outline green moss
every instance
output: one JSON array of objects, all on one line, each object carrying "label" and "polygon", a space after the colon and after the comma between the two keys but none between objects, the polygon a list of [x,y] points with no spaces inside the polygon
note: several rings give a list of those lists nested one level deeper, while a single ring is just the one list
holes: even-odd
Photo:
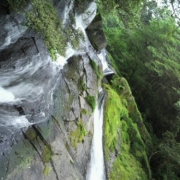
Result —
[{"label": "green moss", "polygon": [[33,141],[37,136],[35,131],[31,128],[29,128],[26,132],[26,136],[27,136],[29,140]]},{"label": "green moss", "polygon": [[82,108],[81,111],[82,114],[89,114],[89,113],[86,109]]},{"label": "green moss", "polygon": [[[32,8],[27,10],[26,5],[27,7],[28,1],[26,0],[8,0],[8,2],[12,8],[18,12],[25,12],[26,19],[24,23],[25,26],[36,31],[36,32],[42,36],[47,47],[53,60],[57,59],[56,53],[58,53],[65,57],[67,42],[70,42],[72,46],[74,49],[78,49],[80,44],[81,40],[85,41],[85,37],[81,29],[76,30],[72,26],[68,28],[64,29],[63,30],[61,19],[59,16],[57,11],[52,2],[48,0],[31,0],[31,4]],[[72,13],[70,13],[70,19],[72,23],[75,23],[75,21]]]},{"label": "green moss", "polygon": [[48,163],[51,159],[53,155],[53,153],[50,146],[49,145],[45,145],[43,148],[42,153],[41,157],[42,155],[42,159],[44,163]]},{"label": "green moss", "polygon": [[44,175],[46,176],[50,173],[51,169],[49,166],[45,166],[43,172]]},{"label": "green moss", "polygon": [[143,170],[141,165],[135,158],[135,157],[130,154],[123,152],[119,155],[113,165],[112,170],[110,174],[109,180],[121,179],[126,180],[133,180],[131,179],[140,180],[146,180],[148,179],[147,176]]},{"label": "green moss", "polygon": [[57,11],[51,2],[47,0],[40,0],[42,1],[36,0],[32,0],[32,5],[33,9],[27,12],[26,15],[26,21],[25,25],[30,28],[34,30],[38,33],[43,36],[45,44],[46,44],[48,48],[51,48],[58,51],[61,55],[65,55],[66,39],[63,32],[62,28],[62,24],[59,16],[58,15]]},{"label": "green moss", "polygon": [[53,60],[55,61],[57,58],[56,54],[56,50],[51,47],[50,49],[49,47],[49,51],[52,59]]},{"label": "green moss", "polygon": [[83,78],[84,77],[81,77],[78,82],[78,87],[79,91],[86,91],[87,89],[86,83],[85,82]]},{"label": "green moss", "polygon": [[[112,169],[110,173],[110,179],[114,180],[115,179],[121,179],[126,180],[132,179],[145,180],[151,177],[151,173],[149,165],[147,158],[146,150],[146,146],[143,140],[142,135],[140,132],[139,127],[135,119],[132,119],[131,114],[129,107],[133,103],[129,100],[132,99],[134,104],[135,102],[133,98],[129,87],[123,86],[122,88],[122,84],[115,84],[116,88],[108,85],[104,85],[108,93],[108,96],[105,107],[105,126],[104,130],[105,140],[104,145],[105,143],[105,152],[106,160],[108,160],[111,152],[116,152],[117,146],[120,141],[120,149],[121,147],[120,153],[113,164]],[[120,136],[119,132],[120,130]],[[138,114],[139,110],[137,113]]]},{"label": "green moss", "polygon": [[112,81],[112,85],[113,89],[117,92],[121,99],[121,100],[126,108],[127,108],[129,115],[129,116],[133,121],[133,122],[137,124],[138,131],[139,131],[142,138],[148,148],[150,148],[151,144],[151,138],[143,122],[143,119],[140,112],[139,111],[137,105],[133,96],[132,97],[132,93],[127,81],[126,80],[126,79],[121,77],[115,76],[114,77]]},{"label": "green moss", "polygon": [[77,127],[76,130],[70,132],[70,137],[69,135],[70,141],[71,143],[74,148],[76,148],[78,143],[82,143],[83,142],[85,137],[87,134],[87,132],[82,121],[80,121],[77,123]]},{"label": "green moss", "polygon": [[128,116],[128,111],[123,105],[119,96],[116,92],[116,91],[111,88],[109,87],[111,86],[106,86],[106,90],[108,91],[108,98],[105,105],[105,133],[104,131],[105,137],[105,148],[106,154],[109,154],[109,151],[113,151],[116,148],[118,140],[118,131],[121,127],[121,123],[120,119],[123,118],[127,118]]},{"label": "green moss", "polygon": [[93,96],[89,95],[85,98],[87,102],[90,106],[93,112],[95,110],[96,104],[96,100],[95,96]]}]

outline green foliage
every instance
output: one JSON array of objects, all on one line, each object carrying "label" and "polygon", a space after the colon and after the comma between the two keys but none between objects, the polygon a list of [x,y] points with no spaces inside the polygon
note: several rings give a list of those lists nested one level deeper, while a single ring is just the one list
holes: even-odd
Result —
[{"label": "green foliage", "polygon": [[116,14],[124,25],[127,27],[132,24],[134,24],[134,21],[136,21],[140,18],[139,16],[139,12],[142,5],[143,0],[128,0],[130,1],[122,0],[114,0],[110,1],[106,0],[99,0],[98,7],[100,13],[106,18],[112,15]]},{"label": "green foliage", "polygon": [[95,110],[96,104],[96,97],[94,96],[89,95],[85,98],[87,102],[90,106],[93,112]]},{"label": "green foliage", "polygon": [[60,18],[58,15],[57,10],[56,10],[51,2],[47,0],[40,0],[42,1],[36,0],[32,0],[32,10],[31,10],[26,13],[26,21],[25,25],[30,28],[35,30],[38,33],[43,36],[45,44],[46,44],[49,49],[53,49],[60,53],[60,54],[65,55],[66,40],[62,30],[62,26]]},{"label": "green foliage", "polygon": [[142,166],[132,155],[125,151],[122,151],[121,155],[119,155],[113,165],[109,180],[121,179],[126,180],[136,179],[137,180],[148,180],[147,176],[143,170]]},{"label": "green foliage", "polygon": [[82,121],[78,121],[76,125],[77,125],[77,128],[73,131],[70,132],[70,141],[73,147],[76,148],[78,143],[82,143],[83,142],[85,137],[87,134],[87,132]]},{"label": "green foliage", "polygon": [[[84,41],[85,39],[83,32],[79,29],[77,30],[72,27],[67,28],[64,30],[62,26],[61,20],[56,10],[51,1],[47,0],[31,0],[31,8],[27,10],[26,8],[27,4],[27,0],[14,0],[16,1],[9,0],[9,5],[17,11],[21,10],[21,11],[25,12],[26,18],[24,25],[34,30],[43,37],[45,43],[48,49],[53,60],[56,60],[56,53],[63,55],[61,56],[65,56],[65,54],[67,42],[70,42],[72,46],[74,49],[78,49],[81,40]],[[75,22],[71,13],[70,18],[73,24]]]},{"label": "green foliage", "polygon": [[[144,1],[141,14],[137,15],[135,19],[132,15],[134,11],[129,13],[125,13],[123,20],[117,9],[112,14],[104,15],[104,31],[106,34],[108,41],[108,50],[112,57],[110,58],[118,74],[125,77],[128,81],[130,85],[141,113],[137,110],[137,106],[133,103],[132,96],[128,95],[127,87],[122,80],[117,78],[112,80],[112,86],[124,100],[124,104],[129,113],[129,119],[133,120],[137,125],[133,125],[128,124],[128,132],[129,138],[139,139],[139,135],[135,130],[137,126],[140,136],[143,141],[132,141],[130,151],[142,164],[146,164],[147,158],[139,160],[138,156],[143,156],[142,149],[144,142],[146,151],[151,158],[151,166],[153,173],[153,178],[162,180],[171,179],[179,179],[180,177],[178,170],[179,166],[179,155],[178,151],[179,147],[180,137],[179,93],[180,73],[179,75],[180,68],[179,61],[180,53],[179,49],[180,39],[180,31],[178,25],[178,20],[173,18],[174,15],[167,8],[157,7],[157,3],[154,1]],[[146,122],[149,132],[151,133],[153,145],[142,120],[141,114]],[[172,132],[173,136],[164,138],[164,133],[168,131]],[[175,142],[170,145],[164,140],[171,139]],[[128,21],[124,23],[124,17]],[[169,2],[175,5],[174,1]],[[128,20],[130,16],[133,20]],[[142,18],[138,21],[139,16]]]},{"label": "green foliage", "polygon": [[[146,150],[146,146],[144,143],[146,137],[149,144],[151,140],[147,131],[142,121],[139,127],[136,119],[138,116],[138,120],[141,117],[136,105],[136,109],[132,108],[132,104],[135,104],[134,98],[132,96],[129,87],[122,83],[122,79],[125,81],[123,78],[116,79],[114,79],[113,85],[116,88],[112,88],[108,85],[105,85],[105,87],[108,92],[108,98],[106,102],[105,109],[105,127],[104,131],[105,151],[107,161],[111,152],[116,151],[119,142],[120,140],[120,149],[121,147],[120,153],[117,158],[113,165],[112,170],[110,174],[110,179],[130,179],[133,177],[144,180],[144,179],[148,179],[147,176],[151,177],[151,173],[149,165],[147,158]],[[137,111],[137,117],[131,117],[131,111]],[[117,83],[119,79],[119,85]],[[115,80],[117,84],[114,84]]]},{"label": "green foliage", "polygon": [[[180,157],[179,153],[180,149],[180,143],[178,143],[173,133],[168,131],[165,133],[164,133],[162,138],[161,141],[158,141],[157,150],[151,157],[151,162],[152,168],[154,172],[154,177],[157,179],[161,179],[166,180],[170,179],[177,180],[180,178],[179,172],[180,164]],[[155,162],[158,160],[158,163]]]}]

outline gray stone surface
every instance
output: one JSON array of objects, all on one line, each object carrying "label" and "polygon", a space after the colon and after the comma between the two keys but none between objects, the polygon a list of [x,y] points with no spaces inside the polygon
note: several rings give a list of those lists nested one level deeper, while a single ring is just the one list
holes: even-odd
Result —
[{"label": "gray stone surface", "polygon": [[[47,123],[31,126],[27,131],[23,131],[24,137],[23,135],[22,141],[13,146],[11,152],[7,155],[7,159],[3,158],[5,162],[2,167],[6,172],[3,178],[10,180],[26,180],[27,178],[33,180],[59,179],[65,180],[84,179],[85,177],[87,164],[89,160],[91,143],[93,132],[93,118],[91,109],[85,100],[80,94],[84,94],[78,86],[78,82],[81,78],[81,76],[87,76],[87,79],[93,79],[86,74],[81,73],[84,62],[80,56],[69,58],[68,64],[64,68],[62,72],[62,77],[59,83],[59,86],[54,95],[55,109],[51,119]],[[76,131],[78,127],[77,124],[80,120],[82,122],[87,133],[81,142],[77,142],[76,146],[70,141],[71,131]],[[94,88],[91,95],[97,96],[97,86],[95,90],[94,82],[98,79],[96,77],[93,81],[89,81],[89,84]],[[81,109],[86,109],[89,114],[83,114]]]},{"label": "gray stone surface", "polygon": [[100,14],[96,16],[92,22],[88,27],[87,29],[88,35],[89,38],[91,42],[95,49],[99,51],[105,48],[106,48],[107,44],[107,41],[105,35],[103,31],[102,18]]},{"label": "gray stone surface", "polygon": [[[33,125],[28,128],[23,128],[11,145],[10,151],[6,152],[5,148],[3,153],[0,152],[0,180],[28,180],[81,180],[85,179],[87,163],[88,163],[90,156],[90,152],[93,133],[93,113],[91,108],[84,98],[88,96],[86,95],[96,96],[98,91],[98,79],[90,64],[90,59],[88,54],[84,54],[83,56],[74,56],[70,58],[59,75],[59,79],[57,83],[56,89],[53,94],[54,104],[54,111],[47,111],[47,122],[40,123]],[[9,61],[8,66],[13,68],[16,61],[20,58],[27,57],[27,61],[31,61],[31,57],[36,54],[41,53],[44,58],[49,57],[49,53],[44,45],[43,40],[36,34],[33,31],[25,30],[17,41],[10,43],[0,54],[0,61],[4,67],[6,65],[6,61]],[[37,111],[36,102],[31,107],[25,106],[23,113],[32,113],[31,110]],[[1,24],[0,39],[1,44],[5,42],[6,34],[3,30],[3,24]],[[17,18],[24,18],[20,15],[14,14],[13,13],[7,18],[11,18],[14,23]],[[59,1],[55,0],[54,3],[61,8],[63,8],[63,3],[65,4],[71,1]],[[81,137],[79,137],[79,130],[83,127],[86,133]],[[0,15],[7,15],[5,9]],[[7,5],[6,1],[2,1],[3,5]]]}]

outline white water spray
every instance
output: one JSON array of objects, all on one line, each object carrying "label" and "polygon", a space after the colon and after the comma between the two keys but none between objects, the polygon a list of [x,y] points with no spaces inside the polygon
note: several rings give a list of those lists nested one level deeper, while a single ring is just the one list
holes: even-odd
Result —
[{"label": "white water spray", "polygon": [[91,158],[87,171],[86,180],[105,180],[105,168],[104,164],[103,145],[103,116],[104,98],[104,92],[101,90],[99,94],[98,103],[94,112],[94,134],[92,144],[91,154]]}]

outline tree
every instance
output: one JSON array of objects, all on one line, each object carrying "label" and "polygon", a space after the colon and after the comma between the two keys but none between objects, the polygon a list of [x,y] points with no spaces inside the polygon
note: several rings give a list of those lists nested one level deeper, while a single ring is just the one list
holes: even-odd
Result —
[{"label": "tree", "polygon": [[[179,166],[180,119],[179,112],[180,105],[179,101],[180,67],[180,45],[180,32],[176,18],[172,16],[172,12],[166,6],[162,7],[158,7],[156,1],[145,1],[141,11],[140,20],[130,21],[124,23],[121,17],[118,18],[118,12],[114,13],[113,16],[107,16],[105,26],[104,26],[108,41],[108,50],[112,56],[113,61],[118,74],[125,77],[129,82],[139,108],[149,128],[155,143],[151,150],[151,166],[154,173],[153,177],[160,180],[173,179],[179,179],[179,174],[178,170]],[[165,132],[171,132],[172,136],[170,136]],[[127,20],[131,17],[130,13],[126,20]]]}]

